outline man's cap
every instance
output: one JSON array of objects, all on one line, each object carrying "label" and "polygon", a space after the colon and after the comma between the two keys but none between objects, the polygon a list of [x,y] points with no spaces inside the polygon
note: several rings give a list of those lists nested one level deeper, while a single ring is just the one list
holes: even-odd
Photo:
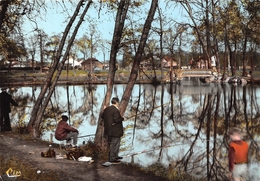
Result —
[{"label": "man's cap", "polygon": [[1,89],[2,91],[7,90],[7,87],[2,87]]}]

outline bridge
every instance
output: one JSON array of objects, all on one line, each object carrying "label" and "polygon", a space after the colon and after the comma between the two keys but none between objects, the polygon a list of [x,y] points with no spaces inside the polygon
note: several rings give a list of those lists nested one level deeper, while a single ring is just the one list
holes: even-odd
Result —
[{"label": "bridge", "polygon": [[181,78],[182,76],[182,78],[185,77],[208,77],[212,75],[213,75],[213,73],[214,71],[210,69],[182,69],[180,70],[179,70],[175,73],[177,73],[177,77]]},{"label": "bridge", "polygon": [[[177,69],[179,70],[174,70],[173,73],[173,82],[182,80],[182,78],[189,77],[208,77],[212,76],[215,71],[210,69]],[[164,82],[170,82],[170,78],[168,77],[164,79]]]}]

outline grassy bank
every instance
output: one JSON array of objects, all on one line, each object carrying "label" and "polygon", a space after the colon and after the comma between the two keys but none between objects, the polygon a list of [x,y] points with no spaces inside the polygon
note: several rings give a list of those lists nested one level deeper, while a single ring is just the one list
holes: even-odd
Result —
[{"label": "grassy bank", "polygon": [[[0,154],[0,175],[3,181],[10,180],[30,181],[58,181],[60,180],[58,175],[54,172],[50,170],[46,172],[40,172],[36,169],[30,163],[16,157],[9,155],[1,155],[1,152]],[[11,175],[9,177],[7,173]],[[13,176],[17,174],[17,177]]]},{"label": "grassy bank", "polygon": [[[50,143],[48,142],[32,138],[28,135],[23,135],[16,133],[9,133],[1,135],[0,150],[0,175],[3,181],[11,180],[28,181],[53,181],[68,180],[72,181],[77,180],[79,173],[87,175],[86,180],[94,180],[89,178],[94,178],[98,175],[107,172],[105,177],[109,180],[114,180],[114,171],[121,177],[115,180],[131,180],[138,178],[143,178],[140,180],[149,181],[153,177],[156,181],[160,180],[177,181],[203,181],[203,179],[198,179],[193,177],[187,173],[178,171],[173,167],[167,168],[161,164],[156,163],[147,167],[142,167],[138,165],[130,163],[123,163],[118,165],[107,167],[101,166],[108,159],[108,152],[103,152],[91,141],[89,141],[84,145],[80,147],[84,151],[84,155],[92,157],[94,162],[90,164],[89,163],[75,162],[76,161],[66,159],[57,161],[55,158],[42,158],[39,151],[42,151],[47,149]],[[59,150],[57,149],[59,145],[55,144],[51,144],[55,150],[57,155],[60,152],[65,153],[64,150]],[[12,175],[16,175],[19,177],[8,177],[7,172]],[[125,179],[126,175],[129,178]],[[10,144],[10,137],[12,144]],[[11,145],[17,145],[14,147]]]}]

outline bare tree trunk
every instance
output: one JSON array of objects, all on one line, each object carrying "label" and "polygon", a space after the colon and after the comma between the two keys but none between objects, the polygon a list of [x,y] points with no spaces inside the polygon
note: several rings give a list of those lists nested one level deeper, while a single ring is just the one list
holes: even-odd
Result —
[{"label": "bare tree trunk", "polygon": [[[139,86],[139,94],[136,108],[135,113],[136,116],[135,116],[133,128],[133,133],[132,137],[133,137],[132,141],[132,145],[134,145],[135,137],[135,133],[137,125],[138,111],[140,103],[141,95],[142,95],[141,90],[141,86]],[[144,91],[144,96],[145,94],[145,89]]]},{"label": "bare tree trunk", "polygon": [[213,139],[214,137],[213,146],[213,154],[212,167],[214,167],[217,163],[217,150],[218,152],[217,143],[217,139],[218,123],[219,108],[220,100],[220,96],[219,89],[218,89],[216,97],[217,98],[216,103],[213,119]]},{"label": "bare tree trunk", "polygon": [[[53,92],[60,74],[64,65],[67,56],[77,33],[77,31],[84,19],[84,17],[92,1],[89,1],[89,2],[84,11],[74,31],[66,51],[63,57],[63,59],[55,78],[52,83],[52,81],[53,77],[56,70],[57,69],[65,42],[66,39],[70,29],[78,14],[80,9],[84,4],[85,0],[81,0],[78,4],[78,5],[64,32],[59,48],[56,54],[55,60],[48,76],[45,84],[36,102],[32,112],[30,120],[28,124],[27,129],[30,133],[34,127],[35,132],[35,136],[39,137],[40,135],[40,129],[39,131],[41,120],[42,122],[42,117],[45,110]],[[48,88],[50,88],[47,96],[45,96],[46,92],[47,92]]]},{"label": "bare tree trunk", "polygon": [[[101,107],[100,114],[103,110],[104,106],[108,106],[110,101],[113,89],[115,73],[117,69],[116,64],[116,56],[118,51],[121,38],[128,9],[128,8],[130,4],[130,0],[121,0],[119,4],[117,14],[116,16],[116,20],[114,32],[113,39],[111,47],[110,59],[109,66],[109,70],[107,80],[107,91]],[[95,143],[99,146],[104,150],[108,147],[107,142],[103,136],[103,126],[104,128],[103,122],[100,116],[99,116],[96,133],[95,134]]]},{"label": "bare tree trunk", "polygon": [[[159,8],[158,7],[159,23],[159,33],[158,31],[159,37],[160,53],[160,63],[161,67],[160,65],[161,70],[160,68],[161,72],[161,81],[164,80],[164,65],[162,65],[162,61],[164,57],[163,50],[163,43],[162,45],[163,37],[163,27],[162,23],[163,19],[162,21],[161,9]],[[173,59],[173,57],[170,58]],[[172,67],[172,64],[171,65]],[[171,77],[171,74],[170,75]]]},{"label": "bare tree trunk", "polygon": [[[165,137],[164,128],[164,120],[163,122],[164,118],[164,111],[165,113],[164,108],[164,100],[163,102],[164,98],[164,84],[160,85],[162,86],[161,97],[161,112],[160,127],[160,139],[161,137],[160,144],[161,148],[163,148],[164,144],[164,135]],[[160,149],[160,154],[158,155],[160,155],[158,159],[159,162],[162,156],[161,153],[162,153],[162,149]]]},{"label": "bare tree trunk", "polygon": [[2,27],[2,25],[6,16],[6,14],[9,4],[11,4],[11,1],[6,1],[8,0],[4,1],[0,1],[0,5],[1,9],[0,14],[0,30]]},{"label": "bare tree trunk", "polygon": [[217,3],[214,3],[214,0],[211,1],[212,7],[212,11],[211,9],[212,14],[212,18],[213,26],[212,25],[213,33],[213,56],[217,57],[216,58],[215,61],[216,67],[215,67],[218,73],[220,72],[220,64],[218,50],[219,52],[218,42],[217,35],[216,20],[216,15],[215,10],[217,6]]},{"label": "bare tree trunk", "polygon": [[[164,112],[164,104],[163,100],[164,94],[164,84],[162,84],[161,99],[161,112],[160,127],[161,125],[160,134],[161,140],[160,144],[161,148],[163,147],[164,143],[164,126],[163,122]],[[159,34],[160,40],[159,38],[160,46],[160,63],[163,59],[164,54],[163,51],[163,27],[162,23],[163,21],[162,17],[161,10],[162,9],[158,8],[159,22]],[[163,66],[161,66],[161,80],[164,80],[164,75]],[[162,149],[160,149],[158,160],[159,162],[162,156]],[[171,65],[170,65],[172,68],[172,60],[173,58],[171,56]],[[171,70],[170,72],[170,77],[171,75]]]},{"label": "bare tree trunk", "polygon": [[40,48],[39,46],[40,50],[40,68],[41,74],[43,72],[43,68],[44,66],[43,61],[44,63],[43,58],[43,43],[42,38],[43,40],[41,30],[39,33],[40,42],[39,40]]},{"label": "bare tree trunk", "polygon": [[[210,179],[210,161],[211,163],[210,156],[210,140],[211,124],[212,119],[211,121],[212,104],[212,101],[209,101],[208,104],[207,116],[206,125],[207,129],[206,127],[206,138],[207,138],[206,142],[207,160],[207,177],[209,181]],[[213,99],[213,95],[209,95],[209,100]]]},{"label": "bare tree trunk", "polygon": [[245,39],[243,45],[242,60],[243,70],[242,75],[247,76],[246,69],[246,62],[245,64],[246,60],[245,62],[246,57],[245,59],[246,55],[247,47],[248,31],[246,27],[245,29]]},{"label": "bare tree trunk", "polygon": [[139,66],[142,58],[142,56],[144,49],[148,36],[151,26],[154,16],[156,9],[158,5],[158,0],[153,0],[151,4],[151,6],[143,29],[142,34],[138,48],[137,52],[135,56],[132,69],[130,75],[129,81],[124,92],[120,105],[120,111],[121,115],[124,115],[126,109],[128,104],[129,99],[131,95],[132,91],[133,88],[138,75]]},{"label": "bare tree trunk", "polygon": [[210,30],[211,26],[210,28],[209,17],[209,0],[205,0],[206,4],[206,18],[205,22],[206,30],[206,54],[207,58],[206,61],[208,65],[209,66],[205,68],[210,69],[212,69],[211,60],[210,62],[211,55],[210,57],[211,51],[211,47],[210,38],[211,34],[210,36]]}]

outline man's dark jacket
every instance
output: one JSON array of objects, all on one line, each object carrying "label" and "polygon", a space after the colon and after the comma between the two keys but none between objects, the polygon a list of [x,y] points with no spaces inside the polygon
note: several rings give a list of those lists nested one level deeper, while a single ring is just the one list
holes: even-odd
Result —
[{"label": "man's dark jacket", "polygon": [[123,126],[122,122],[124,119],[120,114],[120,112],[116,106],[112,105],[106,108],[105,108],[101,116],[104,121],[104,134],[108,136],[115,137],[122,137],[123,135]]},{"label": "man's dark jacket", "polygon": [[0,95],[0,113],[3,115],[9,114],[11,111],[10,104],[15,105],[13,106],[18,106],[18,104],[13,100],[11,95],[4,91],[5,92],[1,92]]}]

